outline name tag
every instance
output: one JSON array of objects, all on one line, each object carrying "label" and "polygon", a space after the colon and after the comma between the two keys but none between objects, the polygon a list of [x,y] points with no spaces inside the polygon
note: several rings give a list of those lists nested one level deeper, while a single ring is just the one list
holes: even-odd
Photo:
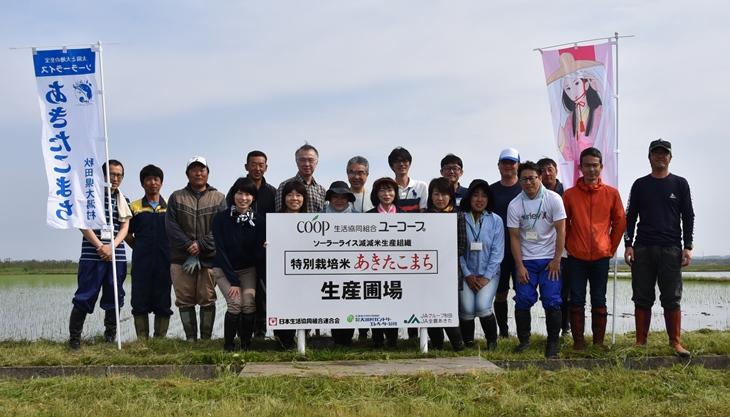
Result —
[{"label": "name tag", "polygon": [[538,235],[537,231],[532,230],[528,230],[526,233],[526,240],[531,241],[537,241],[538,239]]},{"label": "name tag", "polygon": [[112,238],[113,226],[103,226],[101,230],[101,240],[111,240]]},{"label": "name tag", "polygon": [[482,242],[471,242],[470,249],[472,251],[482,251]]}]

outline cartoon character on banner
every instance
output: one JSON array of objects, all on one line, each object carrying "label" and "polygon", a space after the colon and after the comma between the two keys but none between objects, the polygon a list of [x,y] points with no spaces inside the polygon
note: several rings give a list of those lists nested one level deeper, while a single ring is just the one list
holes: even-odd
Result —
[{"label": "cartoon character on banner", "polygon": [[605,135],[602,123],[603,100],[601,95],[606,74],[604,65],[600,62],[587,60],[575,60],[572,54],[565,52],[560,55],[560,67],[547,78],[547,83],[550,89],[557,90],[553,96],[561,95],[560,117],[560,127],[558,133],[558,143],[559,149],[570,170],[572,185],[581,176],[580,169],[580,152],[589,147],[595,147],[603,151],[604,147],[602,143]]}]

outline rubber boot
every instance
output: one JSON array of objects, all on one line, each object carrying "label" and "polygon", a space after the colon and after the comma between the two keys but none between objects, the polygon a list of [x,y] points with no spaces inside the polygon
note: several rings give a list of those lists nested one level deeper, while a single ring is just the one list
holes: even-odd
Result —
[{"label": "rubber boot", "polygon": [[417,340],[419,337],[419,329],[417,328],[408,328],[407,331],[408,336],[409,340]]},{"label": "rubber boot", "polygon": [[557,359],[560,351],[560,334],[562,322],[562,312],[560,308],[545,310],[546,316],[546,320],[547,338],[545,350],[545,357],[548,359]]},{"label": "rubber boot", "polygon": [[201,340],[207,340],[211,339],[215,318],[216,309],[215,304],[207,306],[201,306],[199,314],[200,316],[200,336]]},{"label": "rubber boot", "polygon": [[115,343],[117,329],[116,322],[116,317],[115,310],[106,310],[104,318],[104,325],[105,329],[104,334],[104,338],[105,342],[110,343]]},{"label": "rubber boot", "polygon": [[140,314],[138,315],[134,315],[134,324],[137,337],[138,340],[147,340],[149,337],[149,319],[148,314]]},{"label": "rubber boot", "polygon": [[195,310],[195,307],[179,307],[179,313],[184,332],[186,336],[186,340],[191,341],[197,340],[197,318]]},{"label": "rubber boot", "polygon": [[585,329],[585,310],[584,306],[572,305],[570,307],[570,318],[572,331],[573,345],[573,350],[580,351],[585,350],[584,327]]},{"label": "rubber boot", "polygon": [[372,331],[372,339],[373,347],[376,348],[382,348],[384,344],[384,340],[385,336],[384,331],[382,328],[373,328]]},{"label": "rubber boot", "polygon": [[514,352],[519,353],[524,352],[530,345],[531,321],[531,315],[530,310],[519,310],[515,309],[515,319],[519,344],[514,348]]},{"label": "rubber boot", "polygon": [[460,327],[449,327],[444,329],[447,335],[452,346],[453,351],[457,352],[461,351],[465,348],[460,329]]},{"label": "rubber boot", "polygon": [[428,336],[431,343],[431,347],[436,350],[442,350],[444,346],[444,333],[443,328],[437,327],[433,328],[427,328]]},{"label": "rubber boot", "polygon": [[71,312],[69,322],[69,339],[68,344],[70,349],[74,350],[78,350],[80,347],[80,343],[83,327],[87,314],[87,313],[78,308],[74,306]]},{"label": "rubber boot", "polygon": [[352,346],[352,340],[354,333],[355,329],[331,329],[331,334],[334,344],[340,346]]},{"label": "rubber boot", "polygon": [[255,313],[240,313],[239,318],[238,333],[241,345],[241,350],[245,351],[250,350],[254,330],[255,320]]},{"label": "rubber boot", "polygon": [[224,351],[229,352],[235,351],[236,347],[235,342],[236,333],[238,332],[239,324],[239,314],[235,313],[226,312],[224,316],[224,345],[223,347]]},{"label": "rubber boot", "polygon": [[397,345],[399,330],[398,328],[386,328],[385,331],[386,344],[388,348],[395,348]]},{"label": "rubber boot", "polygon": [[154,338],[165,338],[167,334],[169,328],[170,316],[164,315],[155,314],[154,321]]},{"label": "rubber boot", "polygon": [[635,315],[636,337],[636,346],[646,346],[651,319],[651,310],[637,307],[635,307]]},{"label": "rubber boot", "polygon": [[561,306],[561,324],[562,336],[566,336],[567,334],[571,332],[571,305],[564,300]]},{"label": "rubber boot", "polygon": [[475,324],[473,319],[467,320],[460,319],[459,321],[461,333],[464,344],[468,349],[474,347],[474,336]]},{"label": "rubber boot", "polygon": [[508,323],[508,305],[507,301],[499,302],[501,301],[494,301],[493,306],[494,312],[499,330],[499,337],[505,338],[509,338]]},{"label": "rubber boot", "polygon": [[604,341],[608,315],[606,307],[597,307],[592,309],[592,337],[593,345],[601,348],[605,348]]},{"label": "rubber boot", "polygon": [[480,323],[484,332],[487,344],[487,351],[495,351],[497,347],[497,323],[494,313],[485,317],[479,317]]},{"label": "rubber boot", "polygon": [[295,341],[295,330],[274,330],[274,336],[278,339],[280,346],[283,350],[290,350],[294,348],[296,344]]},{"label": "rubber boot", "polygon": [[665,307],[664,312],[665,322],[670,344],[675,351],[676,355],[682,358],[688,358],[691,356],[691,352],[687,350],[682,346],[680,341],[681,329],[681,311],[679,308],[673,309],[666,309]]},{"label": "rubber boot", "polygon": [[362,328],[358,330],[358,339],[359,341],[363,341],[367,340],[368,336],[368,331],[370,330],[366,328]]}]

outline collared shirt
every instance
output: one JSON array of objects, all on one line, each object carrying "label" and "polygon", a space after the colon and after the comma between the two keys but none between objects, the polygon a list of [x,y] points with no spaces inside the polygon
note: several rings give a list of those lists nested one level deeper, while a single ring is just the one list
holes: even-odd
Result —
[{"label": "collared shirt", "polygon": [[308,213],[317,213],[322,212],[325,202],[326,189],[315,181],[313,176],[309,185],[300,174],[299,171],[295,176],[280,183],[276,193],[275,206],[277,212],[281,210],[283,203],[283,198],[282,194],[284,186],[288,183],[294,181],[298,181],[304,184],[307,194],[306,208]]},{"label": "collared shirt", "polygon": [[425,182],[416,180],[409,178],[409,181],[406,187],[398,186],[399,199],[396,204],[399,208],[405,212],[418,212],[427,209],[428,190],[428,186]]}]

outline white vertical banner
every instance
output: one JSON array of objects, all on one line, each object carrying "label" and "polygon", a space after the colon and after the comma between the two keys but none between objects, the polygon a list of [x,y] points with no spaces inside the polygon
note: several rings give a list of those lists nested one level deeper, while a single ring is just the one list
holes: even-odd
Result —
[{"label": "white vertical banner", "polygon": [[42,133],[42,146],[49,189],[47,208],[47,222],[50,226],[61,229],[78,228],[99,229],[107,223],[104,214],[104,177],[102,172],[104,141],[102,120],[101,97],[96,96],[99,91],[96,52],[90,48],[80,49],[34,50],[34,64],[43,126]]}]

